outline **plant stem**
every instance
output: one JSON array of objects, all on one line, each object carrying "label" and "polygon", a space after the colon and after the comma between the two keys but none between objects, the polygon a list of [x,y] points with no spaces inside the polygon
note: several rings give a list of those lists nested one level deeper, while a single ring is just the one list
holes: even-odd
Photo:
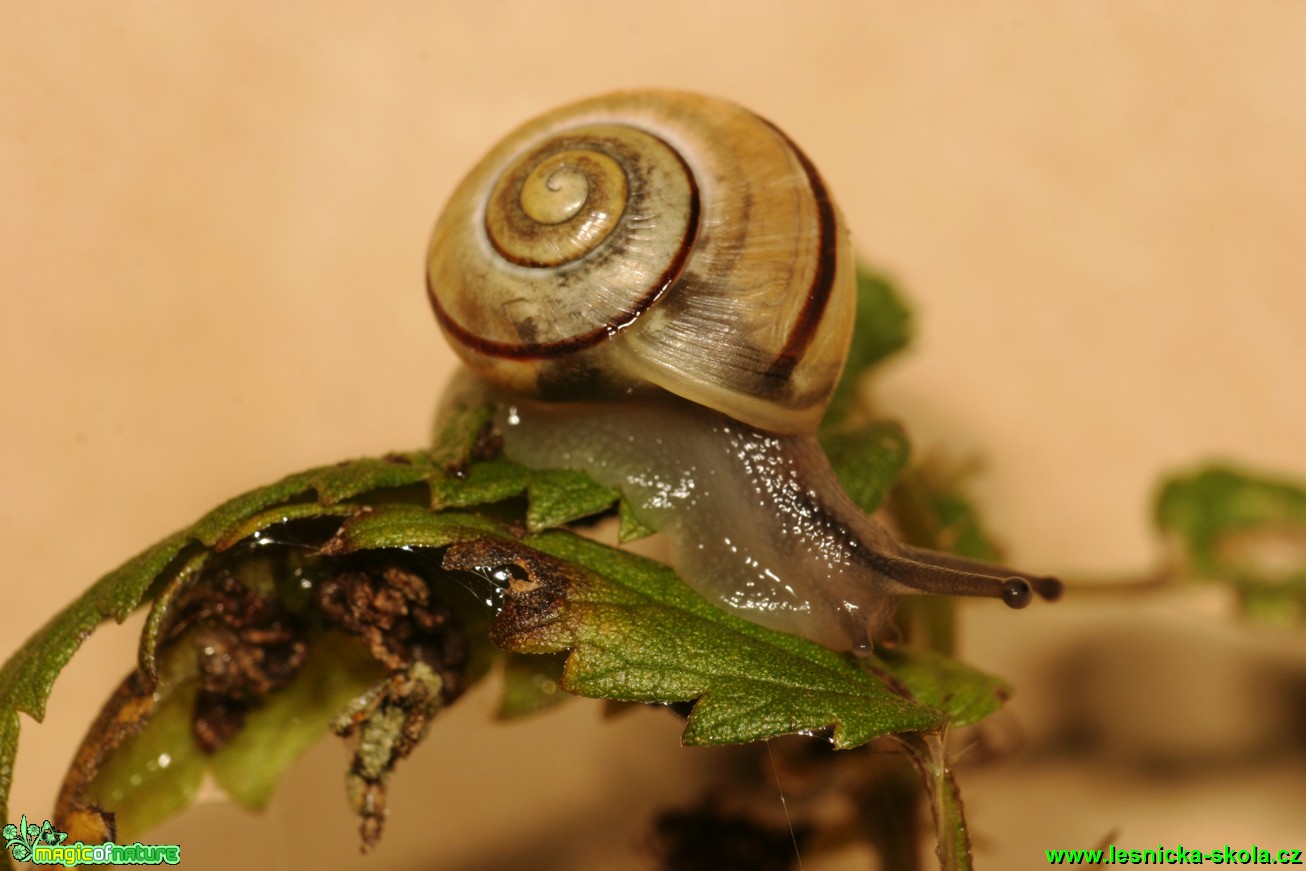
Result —
[{"label": "plant stem", "polygon": [[935,732],[917,733],[900,733],[894,736],[907,750],[920,775],[929,800],[934,821],[937,841],[936,849],[941,871],[972,871],[971,846],[959,790],[946,761],[946,727]]}]

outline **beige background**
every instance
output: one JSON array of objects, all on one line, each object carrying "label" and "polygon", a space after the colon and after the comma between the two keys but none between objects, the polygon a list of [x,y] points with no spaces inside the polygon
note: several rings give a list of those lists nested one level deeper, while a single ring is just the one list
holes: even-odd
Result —
[{"label": "beige background", "polygon": [[[974,487],[1017,562],[1076,575],[1143,570],[1159,551],[1148,530],[1148,498],[1159,471],[1214,455],[1306,476],[1306,300],[1300,247],[1306,226],[1306,5],[1286,2],[893,4],[661,3],[9,3],[0,35],[0,579],[0,656],[102,572],[232,494],[309,465],[421,444],[452,357],[431,323],[420,280],[426,233],[457,178],[509,127],[553,105],[624,85],[680,86],[732,98],[775,120],[806,148],[838,196],[862,254],[901,280],[921,315],[916,353],[894,366],[876,397],[909,425],[920,446],[987,459]],[[1300,683],[1302,636],[1230,624],[1218,595],[1088,605],[1067,602],[1016,616],[982,604],[967,611],[971,659],[1016,679],[1022,695],[994,725],[1026,753],[962,775],[983,868],[1039,868],[1043,846],[1090,846],[1118,827],[1120,844],[1301,846],[1303,756],[1281,740],[1293,721],[1281,686],[1260,679],[1282,667]],[[655,713],[602,727],[589,703],[522,727],[484,727],[490,694],[482,691],[444,720],[396,784],[390,833],[377,856],[359,862],[340,790],[341,750],[324,744],[292,776],[265,819],[208,804],[157,834],[182,842],[189,868],[226,867],[202,851],[241,850],[254,867],[498,869],[497,854],[537,867],[619,867],[649,805],[693,799],[688,781],[656,775],[702,758],[676,747],[676,723]],[[47,727],[26,731],[12,811],[43,814],[81,726],[130,659],[131,631],[104,631],[57,686]],[[1059,753],[1048,743],[1069,700],[1111,713],[1091,754]],[[581,856],[554,858],[549,833],[574,824],[590,831]],[[584,763],[570,770],[555,741],[580,731]],[[1178,773],[1152,776],[1157,756],[1178,755]],[[551,784],[542,796],[520,789],[532,779]],[[1039,664],[1075,660],[1078,672]]]}]

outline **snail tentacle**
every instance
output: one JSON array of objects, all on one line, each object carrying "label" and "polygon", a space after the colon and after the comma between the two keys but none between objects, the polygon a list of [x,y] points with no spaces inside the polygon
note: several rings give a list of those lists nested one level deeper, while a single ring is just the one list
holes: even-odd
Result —
[{"label": "snail tentacle", "polygon": [[903,551],[914,563],[951,569],[962,573],[981,577],[1025,581],[1036,595],[1047,601],[1057,601],[1064,591],[1064,584],[1055,577],[1031,574],[978,560],[924,548],[902,545]]}]

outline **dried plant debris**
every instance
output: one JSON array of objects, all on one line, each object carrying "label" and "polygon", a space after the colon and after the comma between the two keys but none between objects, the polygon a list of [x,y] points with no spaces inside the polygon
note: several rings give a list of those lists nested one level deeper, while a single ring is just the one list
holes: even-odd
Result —
[{"label": "dried plant debris", "polygon": [[343,572],[316,585],[316,602],[326,621],[362,638],[375,658],[393,672],[402,672],[418,661],[434,670],[442,684],[442,700],[447,703],[460,695],[464,688],[462,674],[468,658],[468,643],[450,607],[433,597],[428,582],[416,573],[393,564],[377,570]]},{"label": "dried plant debris", "polygon": [[194,652],[200,685],[195,704],[193,731],[201,750],[209,754],[218,750],[243,727],[246,715],[270,693],[288,684],[304,663],[306,652],[305,626],[272,595],[259,593],[246,586],[226,569],[205,583],[192,586],[175,606],[173,620],[164,634],[163,648],[172,643],[183,643]]},{"label": "dried plant debris", "polygon": [[427,582],[415,573],[391,565],[378,572],[347,571],[322,583],[317,589],[317,603],[325,618],[365,640],[374,658],[389,670],[386,680],[355,702],[333,724],[333,732],[352,741],[354,754],[347,782],[350,803],[361,819],[362,850],[370,850],[380,838],[386,810],[386,782],[398,762],[409,755],[426,734],[439,709],[460,696],[466,684],[464,674],[468,659],[468,642],[447,605],[433,599]]},{"label": "dried plant debris", "polygon": [[333,560],[286,551],[277,558],[253,548],[235,550],[167,595],[166,617],[159,619],[152,646],[158,679],[141,668],[132,673],[110,700],[85,739],[62,790],[56,817],[66,829],[90,841],[119,838],[121,821],[133,832],[188,804],[206,770],[241,804],[261,806],[281,769],[329,728],[349,739],[356,751],[347,782],[348,797],[360,816],[365,850],[379,838],[385,805],[385,783],[393,769],[423,737],[436,713],[463,692],[470,655],[462,620],[414,567],[371,555]]},{"label": "dried plant debris", "polygon": [[343,712],[333,725],[335,733],[351,741],[354,752],[347,783],[348,799],[359,817],[363,852],[370,850],[379,840],[387,810],[386,783],[398,762],[409,755],[426,735],[434,718],[448,694],[448,687],[437,672],[425,662],[415,661],[401,672],[394,673]]}]

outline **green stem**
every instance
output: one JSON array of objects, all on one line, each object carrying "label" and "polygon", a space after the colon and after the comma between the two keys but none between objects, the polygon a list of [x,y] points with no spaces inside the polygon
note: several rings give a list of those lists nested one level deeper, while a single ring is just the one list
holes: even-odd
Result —
[{"label": "green stem", "polygon": [[946,726],[937,732],[915,733],[901,733],[894,736],[907,750],[922,779],[929,801],[934,821],[937,841],[936,852],[940,862],[940,871],[972,871],[971,846],[959,789],[946,762]]},{"label": "green stem", "polygon": [[1153,570],[1135,575],[1125,575],[1092,579],[1061,576],[1068,589],[1067,596],[1073,595],[1075,599],[1088,598],[1100,598],[1152,594],[1164,589],[1176,586],[1185,576],[1178,566],[1166,563]]}]

